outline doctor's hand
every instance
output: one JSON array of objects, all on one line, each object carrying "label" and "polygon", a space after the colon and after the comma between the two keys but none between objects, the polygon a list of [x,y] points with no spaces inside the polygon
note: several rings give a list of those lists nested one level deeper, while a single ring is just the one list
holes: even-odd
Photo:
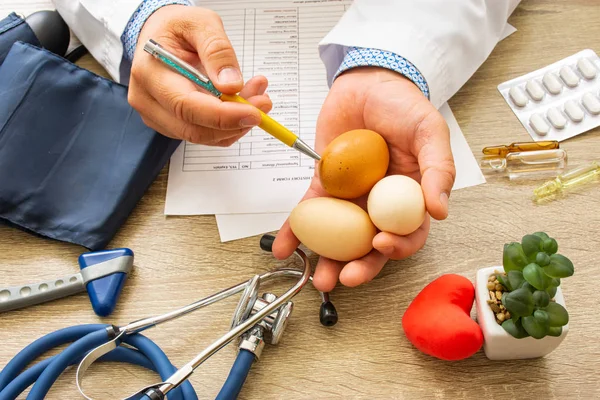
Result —
[{"label": "doctor's hand", "polygon": [[210,78],[217,89],[226,94],[239,94],[267,114],[273,106],[266,92],[268,83],[265,77],[258,75],[244,84],[236,54],[226,34],[220,17],[214,11],[198,7],[178,5],[163,6],[147,19],[140,33],[132,64],[128,98],[129,102],[141,115],[146,125],[166,136],[200,144],[220,146],[230,146],[260,122],[261,118],[257,109],[249,105],[223,101],[207,93],[154,58],[143,50],[144,45],[149,39],[153,39],[178,57],[196,67]]},{"label": "doctor's hand", "polygon": [[[438,220],[446,219],[448,212],[448,199],[455,180],[455,168],[450,146],[449,129],[444,119],[414,83],[394,71],[373,67],[360,67],[348,71],[339,76],[334,82],[318,117],[315,150],[321,153],[332,140],[344,132],[355,129],[370,129],[382,135],[388,144],[390,155],[388,175],[406,174],[421,183],[428,215],[421,227],[407,237],[379,232],[373,239],[373,250],[363,258],[346,263],[320,257],[313,278],[313,284],[319,290],[328,292],[334,288],[339,280],[345,286],[353,287],[371,281],[382,269],[389,259],[403,259],[415,253],[424,246],[429,232],[430,216]],[[282,259],[290,256],[299,243],[286,220],[274,242],[273,253],[276,258]],[[306,193],[302,200],[320,196],[329,196],[322,187],[316,172]],[[353,202],[366,209],[367,195]]]}]

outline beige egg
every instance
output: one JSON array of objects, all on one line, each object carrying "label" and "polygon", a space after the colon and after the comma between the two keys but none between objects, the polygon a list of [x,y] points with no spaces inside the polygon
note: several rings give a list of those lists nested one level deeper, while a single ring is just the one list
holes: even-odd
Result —
[{"label": "beige egg", "polygon": [[426,213],[424,196],[420,184],[412,178],[401,175],[391,175],[382,179],[374,186],[369,194],[367,208],[370,218],[374,224],[379,230],[403,236],[410,234],[419,228],[424,221]]},{"label": "beige egg", "polygon": [[351,261],[362,257],[372,250],[372,241],[377,231],[366,211],[352,202],[334,198],[320,197],[303,201],[296,206],[292,212],[289,219],[290,227],[301,243],[315,253],[327,258],[340,261]]}]

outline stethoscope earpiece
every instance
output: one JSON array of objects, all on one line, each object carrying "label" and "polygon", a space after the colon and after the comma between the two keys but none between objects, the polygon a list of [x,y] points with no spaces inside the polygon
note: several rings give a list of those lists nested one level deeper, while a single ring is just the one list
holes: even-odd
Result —
[{"label": "stethoscope earpiece", "polygon": [[332,326],[336,324],[338,320],[338,316],[337,311],[334,305],[329,301],[327,301],[322,303],[320,307],[320,311],[319,315],[321,324],[325,326]]},{"label": "stethoscope earpiece", "polygon": [[272,247],[275,239],[274,235],[266,234],[261,237],[260,242],[260,247],[263,251],[272,252]]}]

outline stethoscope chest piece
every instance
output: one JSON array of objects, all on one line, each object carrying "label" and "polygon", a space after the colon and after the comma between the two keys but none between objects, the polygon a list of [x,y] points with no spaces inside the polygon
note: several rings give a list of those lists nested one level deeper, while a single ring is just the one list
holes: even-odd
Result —
[{"label": "stethoscope chest piece", "polygon": [[[259,357],[265,342],[274,345],[279,344],[293,310],[293,301],[288,301],[263,319],[251,329],[239,337],[240,347],[253,352],[257,358]],[[258,297],[260,285],[260,276],[256,275],[249,280],[245,289],[241,296],[233,316],[231,325],[231,329],[235,328],[244,321],[253,316],[258,312],[277,300],[277,296],[272,293],[265,293],[262,297]]]},{"label": "stethoscope chest piece", "polygon": [[230,329],[237,327],[242,322],[250,317],[254,305],[258,298],[258,294],[260,285],[260,276],[255,274],[248,282],[240,298],[237,306],[234,312]]}]

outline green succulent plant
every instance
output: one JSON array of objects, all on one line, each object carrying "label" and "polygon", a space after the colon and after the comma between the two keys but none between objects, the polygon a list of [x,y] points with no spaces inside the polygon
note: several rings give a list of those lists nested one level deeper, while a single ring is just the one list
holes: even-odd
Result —
[{"label": "green succulent plant", "polygon": [[564,307],[553,300],[557,290],[561,283],[561,279],[574,275],[574,266],[568,258],[558,253],[558,242],[543,232],[537,232],[523,236],[521,243],[515,242],[504,244],[503,259],[504,274],[496,274],[497,279],[506,290],[502,296],[501,302],[510,313],[511,317],[502,323],[504,330],[516,338],[522,338],[530,336],[536,339],[541,339],[547,336],[560,336],[562,332],[562,327],[568,323],[569,315]]}]

